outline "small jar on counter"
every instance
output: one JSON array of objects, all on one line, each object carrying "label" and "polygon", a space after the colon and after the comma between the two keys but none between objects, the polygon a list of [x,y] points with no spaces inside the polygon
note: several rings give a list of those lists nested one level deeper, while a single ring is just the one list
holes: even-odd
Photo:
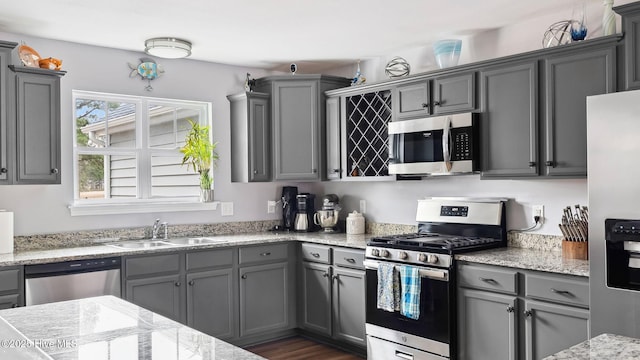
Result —
[{"label": "small jar on counter", "polygon": [[354,211],[347,216],[346,221],[346,234],[359,235],[365,233],[365,221],[364,216],[356,211]]}]

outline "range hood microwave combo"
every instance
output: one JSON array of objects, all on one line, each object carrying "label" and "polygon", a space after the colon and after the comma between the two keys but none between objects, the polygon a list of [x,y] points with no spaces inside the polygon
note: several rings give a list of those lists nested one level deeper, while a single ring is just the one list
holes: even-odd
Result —
[{"label": "range hood microwave combo", "polygon": [[389,174],[421,176],[467,174],[479,171],[479,113],[462,113],[458,114],[390,122],[388,126],[389,142]]}]

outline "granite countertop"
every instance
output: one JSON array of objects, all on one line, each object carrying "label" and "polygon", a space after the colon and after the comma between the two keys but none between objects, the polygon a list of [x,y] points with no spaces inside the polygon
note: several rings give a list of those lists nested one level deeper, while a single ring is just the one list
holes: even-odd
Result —
[{"label": "granite countertop", "polygon": [[92,360],[96,359],[113,360],[135,359],[144,360],[158,359],[175,360],[258,360],[264,358],[195,330],[152,312],[112,296],[97,297],[4,310],[0,311],[0,359],[19,359]]},{"label": "granite countertop", "polygon": [[585,277],[589,276],[589,260],[564,259],[560,251],[547,251],[523,248],[508,247],[498,249],[459,254],[455,256],[456,260],[485,264],[555,273],[565,274]]},{"label": "granite countertop", "polygon": [[640,359],[640,339],[632,338],[618,335],[608,334],[601,334],[591,339],[578,344],[567,349],[545,358],[544,360],[631,360]]},{"label": "granite countertop", "polygon": [[240,245],[250,245],[291,241],[299,241],[362,249],[366,248],[366,241],[372,235],[349,235],[342,233],[280,233],[270,232],[266,233],[243,234],[208,236],[221,240],[214,243],[198,245],[179,245],[155,248],[133,249],[122,249],[108,246],[103,243],[90,246],[86,246],[23,251],[5,254],[0,254],[0,266],[23,265],[68,261],[102,257],[158,253],[180,250],[209,249]]}]

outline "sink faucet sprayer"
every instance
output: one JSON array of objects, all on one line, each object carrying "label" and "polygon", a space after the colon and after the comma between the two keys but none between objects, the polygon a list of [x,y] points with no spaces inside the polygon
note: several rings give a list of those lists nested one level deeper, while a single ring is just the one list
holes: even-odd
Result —
[{"label": "sink faucet sprayer", "polygon": [[163,229],[163,239],[168,239],[168,222],[164,222],[160,223],[160,219],[155,219],[152,230],[152,239],[158,239],[158,235],[161,229]]}]

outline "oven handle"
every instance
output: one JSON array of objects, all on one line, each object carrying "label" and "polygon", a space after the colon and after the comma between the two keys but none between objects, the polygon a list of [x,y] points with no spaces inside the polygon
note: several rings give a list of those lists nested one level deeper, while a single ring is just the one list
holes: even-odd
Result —
[{"label": "oven handle", "polygon": [[442,139],[443,155],[443,160],[446,168],[446,172],[450,172],[452,167],[451,160],[451,145],[450,147],[451,136],[450,132],[451,128],[451,117],[447,116],[445,120],[443,131]]},{"label": "oven handle", "polygon": [[[424,277],[438,280],[447,281],[449,280],[448,275],[448,270],[442,270],[418,267],[420,277]],[[380,262],[369,260],[365,260],[363,263],[366,269],[373,270],[377,270]],[[400,266],[396,266],[397,269]]]}]

